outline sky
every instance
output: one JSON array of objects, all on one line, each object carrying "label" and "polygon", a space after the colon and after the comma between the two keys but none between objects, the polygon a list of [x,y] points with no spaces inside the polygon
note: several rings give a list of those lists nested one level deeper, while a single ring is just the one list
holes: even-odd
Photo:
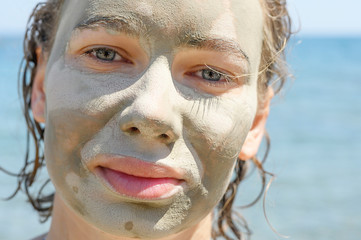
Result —
[{"label": "sky", "polygon": [[[354,36],[361,36],[361,16],[360,12],[361,6],[361,1],[359,0],[288,0],[289,9],[296,27],[301,26],[300,35],[311,35]],[[23,34],[26,25],[27,19],[32,9],[39,0],[16,0],[8,1],[2,1],[0,11],[0,35],[19,35]]]}]

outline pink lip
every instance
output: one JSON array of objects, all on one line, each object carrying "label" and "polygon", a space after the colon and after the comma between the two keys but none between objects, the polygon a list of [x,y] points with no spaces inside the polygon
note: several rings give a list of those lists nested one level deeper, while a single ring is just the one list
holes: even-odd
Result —
[{"label": "pink lip", "polygon": [[96,174],[103,179],[110,185],[112,189],[121,195],[123,195],[138,199],[151,200],[166,199],[171,197],[181,189],[181,185],[185,182],[183,177],[184,175],[181,171],[170,167],[147,162],[135,158],[110,155],[98,155],[92,164],[95,167],[94,170]]}]

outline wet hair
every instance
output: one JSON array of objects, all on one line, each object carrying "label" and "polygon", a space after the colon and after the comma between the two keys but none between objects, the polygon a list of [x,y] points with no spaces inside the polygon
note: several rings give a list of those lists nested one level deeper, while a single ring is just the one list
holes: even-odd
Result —
[{"label": "wet hair", "polygon": [[[24,56],[19,73],[19,87],[21,94],[24,115],[28,129],[26,151],[24,166],[18,174],[14,174],[18,179],[18,184],[15,192],[8,198],[10,199],[21,190],[25,192],[29,201],[40,216],[40,220],[44,222],[51,216],[54,193],[44,193],[43,190],[50,180],[41,183],[41,187],[34,190],[34,183],[39,181],[40,170],[45,166],[43,147],[45,126],[35,120],[32,114],[31,105],[31,96],[34,78],[37,68],[37,59],[36,48],[41,47],[46,59],[51,50],[59,19],[62,5],[65,0],[49,0],[37,5],[30,16],[23,43]],[[291,33],[291,21],[286,6],[286,0],[260,0],[264,10],[264,35],[259,73],[259,102],[263,100],[262,96],[268,87],[272,87],[276,93],[280,91],[288,76],[284,50]],[[214,222],[212,232],[213,239],[223,238],[228,239],[244,239],[251,233],[245,221],[240,214],[233,209],[233,205],[238,188],[247,171],[246,159],[238,159],[232,179],[225,193],[214,212]],[[262,181],[261,191],[256,199],[245,207],[251,206],[260,199],[266,187],[266,172],[262,165],[266,159],[270,144],[269,138],[266,133],[266,152],[261,162],[255,157],[251,160],[259,171]]]}]

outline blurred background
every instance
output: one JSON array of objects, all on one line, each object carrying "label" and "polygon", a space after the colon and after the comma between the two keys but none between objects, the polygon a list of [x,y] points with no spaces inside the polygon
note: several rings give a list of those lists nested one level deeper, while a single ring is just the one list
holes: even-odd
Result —
[{"label": "blurred background", "polygon": [[[277,177],[271,186],[265,202],[266,214],[271,225],[281,234],[296,240],[314,239],[319,240],[361,240],[361,63],[361,2],[357,0],[316,0],[288,0],[289,10],[293,18],[295,30],[301,29],[292,39],[287,51],[289,66],[294,78],[290,80],[280,95],[274,99],[268,124],[268,128],[271,138],[271,151],[265,166],[268,171],[274,173]],[[15,172],[22,166],[25,150],[25,123],[21,114],[20,101],[17,90],[17,74],[22,55],[22,39],[27,19],[32,9],[38,1],[32,0],[19,0],[15,1],[2,1],[0,11],[0,166]],[[26,201],[24,194],[20,194],[10,201],[0,201],[0,240],[29,239],[47,231],[50,223],[40,224],[37,214]],[[247,220],[253,232],[252,240],[283,239],[273,231],[267,222],[261,201],[252,207],[240,210]],[[261,186],[259,178],[256,171],[242,184],[237,202],[239,206],[244,205],[253,200]],[[5,198],[13,193],[17,180],[0,172],[0,199]]]}]

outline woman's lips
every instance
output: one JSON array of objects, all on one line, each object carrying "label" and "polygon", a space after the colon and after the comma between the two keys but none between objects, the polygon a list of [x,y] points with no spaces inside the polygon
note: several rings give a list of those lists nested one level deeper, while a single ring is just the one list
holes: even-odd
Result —
[{"label": "woman's lips", "polygon": [[107,168],[101,168],[100,170],[102,174],[106,181],[111,185],[114,190],[123,195],[125,195],[140,199],[163,199],[171,196],[180,189],[176,187],[182,184],[180,180],[172,178],[158,178],[140,177],[131,175],[121,172],[117,171]]},{"label": "woman's lips", "polygon": [[181,190],[185,185],[184,175],[181,170],[158,164],[146,162],[142,160],[130,157],[109,155],[100,155],[95,158],[90,167],[90,170],[92,170],[101,178],[106,181],[110,188],[121,195],[137,199],[150,200],[163,200],[171,197]]}]

